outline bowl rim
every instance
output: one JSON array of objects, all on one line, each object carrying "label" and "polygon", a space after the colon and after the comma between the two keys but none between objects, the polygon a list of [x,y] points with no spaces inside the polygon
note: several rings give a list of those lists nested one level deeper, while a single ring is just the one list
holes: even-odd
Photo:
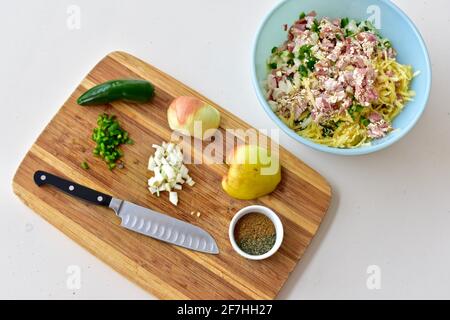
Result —
[{"label": "bowl rim", "polygon": [[323,145],[314,142],[299,135],[285,124],[273,111],[264,96],[258,82],[256,70],[256,50],[258,45],[262,30],[271,16],[281,7],[287,2],[293,0],[283,0],[272,8],[266,15],[258,28],[253,40],[252,57],[252,83],[258,99],[266,113],[287,135],[293,139],[318,151],[339,155],[350,156],[364,155],[373,153],[389,147],[396,143],[409,133],[417,123],[427,107],[432,84],[432,68],[428,50],[425,42],[420,32],[410,18],[395,4],[390,0],[372,0],[384,3],[393,10],[397,12],[410,27],[418,40],[423,53],[428,71],[428,76],[426,79],[426,86],[424,89],[425,102],[419,108],[411,122],[392,138],[381,143],[353,149],[348,148],[344,149],[336,148]]}]

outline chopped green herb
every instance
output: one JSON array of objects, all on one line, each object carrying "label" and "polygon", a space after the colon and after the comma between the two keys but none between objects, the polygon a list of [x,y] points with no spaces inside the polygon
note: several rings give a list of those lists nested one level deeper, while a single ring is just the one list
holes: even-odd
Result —
[{"label": "chopped green herb", "polygon": [[87,162],[85,161],[81,163],[81,167],[86,170],[90,169],[89,168],[89,166]]},{"label": "chopped green herb", "polygon": [[356,105],[355,106],[355,111],[357,112],[361,112],[364,108],[364,107],[358,104]]},{"label": "chopped green herb", "polygon": [[349,23],[350,22],[349,18],[343,18],[341,21],[341,28],[345,28]]},{"label": "chopped green herb", "polygon": [[123,151],[118,147],[122,144],[132,144],[133,142],[129,137],[127,132],[121,128],[114,115],[101,114],[97,121],[98,127],[93,129],[92,139],[97,144],[93,152],[93,154],[104,159],[111,171],[116,166],[115,162],[123,156]]},{"label": "chopped green herb", "polygon": [[289,59],[287,62],[287,63],[289,66],[293,66],[295,63],[293,59]]},{"label": "chopped green herb", "polygon": [[355,120],[356,116],[356,114],[361,112],[362,110],[363,112],[364,107],[358,104],[354,104],[356,105],[352,105],[348,110],[349,113],[353,120]]},{"label": "chopped green herb", "polygon": [[323,136],[328,137],[333,137],[334,133],[334,129],[329,127],[324,126],[322,129]]},{"label": "chopped green herb", "polygon": [[312,26],[311,27],[311,31],[318,33],[320,32],[320,29],[318,21],[315,19]]},{"label": "chopped green herb", "polygon": [[361,117],[361,124],[365,126],[366,128],[370,123],[369,119],[365,118],[366,117]]},{"label": "chopped green herb", "polygon": [[310,58],[312,59],[308,60],[306,64],[308,69],[311,71],[314,71],[315,65],[317,63],[317,59],[313,58]]},{"label": "chopped green herb", "polygon": [[273,47],[271,51],[272,54],[275,54],[278,50],[278,48],[277,47]]},{"label": "chopped green herb", "polygon": [[353,32],[351,32],[351,31],[347,29],[346,31],[345,29],[345,37],[347,38],[353,36]]},{"label": "chopped green herb", "polygon": [[355,112],[359,113],[360,112],[364,109],[364,107],[358,104],[353,105],[350,109],[350,111],[354,113]]},{"label": "chopped green herb", "polygon": [[310,45],[303,45],[299,50],[299,54],[298,58],[301,60],[304,60],[306,57],[311,56],[311,50],[312,46]]},{"label": "chopped green herb", "polygon": [[306,16],[305,12],[301,12],[299,16],[300,21],[301,20],[305,18]]},{"label": "chopped green herb", "polygon": [[301,64],[298,70],[301,76],[303,77],[307,77],[308,75],[308,70],[306,66],[302,65]]},{"label": "chopped green herb", "polygon": [[336,39],[340,41],[342,41],[342,38],[340,34],[336,34]]},{"label": "chopped green herb", "polygon": [[275,63],[270,63],[269,66],[270,69],[277,69],[277,63],[273,62]]},{"label": "chopped green herb", "polygon": [[306,53],[310,53],[310,51],[312,47],[312,45],[306,45],[308,44],[304,45],[299,49],[302,51]]}]

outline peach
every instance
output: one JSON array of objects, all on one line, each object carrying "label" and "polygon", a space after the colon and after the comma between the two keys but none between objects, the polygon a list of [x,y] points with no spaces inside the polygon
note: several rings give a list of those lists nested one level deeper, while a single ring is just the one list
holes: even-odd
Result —
[{"label": "peach", "polygon": [[169,125],[172,130],[204,140],[214,135],[214,129],[218,129],[220,122],[220,114],[218,110],[210,105],[195,97],[182,96],[175,99],[170,105],[167,112]]}]

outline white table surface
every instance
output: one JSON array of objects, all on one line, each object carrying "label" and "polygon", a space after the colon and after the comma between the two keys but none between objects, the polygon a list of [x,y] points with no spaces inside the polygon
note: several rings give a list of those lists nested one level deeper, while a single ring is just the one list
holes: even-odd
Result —
[{"label": "white table surface", "polygon": [[[154,65],[207,96],[257,128],[272,128],[276,127],[259,106],[251,84],[250,71],[250,53],[253,36],[262,18],[278,0],[217,0],[111,1],[7,1],[0,11],[1,47],[0,107],[2,111],[0,186],[0,298],[79,299],[83,298],[130,299],[153,299],[151,295],[133,284],[82,248],[25,206],[12,192],[11,181],[19,163],[38,135],[89,70],[108,52],[116,50],[126,51]],[[410,298],[450,298],[450,144],[449,63],[450,45],[446,39],[450,26],[450,2],[446,0],[394,0],[416,22],[428,45],[434,69],[433,87],[427,110],[414,130],[394,147],[369,156],[347,158],[320,153],[299,144],[283,134],[281,144],[322,173],[332,184],[334,191],[332,206],[312,244],[284,287],[279,297],[284,299],[337,298],[375,299]],[[381,289],[369,290],[366,285],[367,267],[375,264],[381,269]],[[81,9],[81,29],[72,31],[67,26],[67,9],[73,3]],[[67,288],[67,268],[72,265],[80,266],[81,274],[81,289]]]}]

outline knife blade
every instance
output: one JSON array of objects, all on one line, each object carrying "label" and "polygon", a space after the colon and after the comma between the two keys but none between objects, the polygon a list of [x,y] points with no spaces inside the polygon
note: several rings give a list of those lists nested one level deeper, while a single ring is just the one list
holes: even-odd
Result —
[{"label": "knife blade", "polygon": [[202,252],[215,254],[219,253],[217,245],[214,239],[204,230],[196,226],[152,210],[135,204],[130,202],[112,198],[110,206],[122,220],[121,226],[136,232],[173,244],[193,250]]},{"label": "knife blade", "polygon": [[121,218],[121,226],[132,231],[175,245],[196,251],[212,254],[218,254],[219,250],[214,238],[207,232],[199,227],[150,209],[135,204],[131,202],[111,197],[111,196],[54,175],[44,171],[36,171],[34,175],[34,181],[39,187],[47,184],[51,185],[68,194],[92,203],[113,209],[117,215]]}]

